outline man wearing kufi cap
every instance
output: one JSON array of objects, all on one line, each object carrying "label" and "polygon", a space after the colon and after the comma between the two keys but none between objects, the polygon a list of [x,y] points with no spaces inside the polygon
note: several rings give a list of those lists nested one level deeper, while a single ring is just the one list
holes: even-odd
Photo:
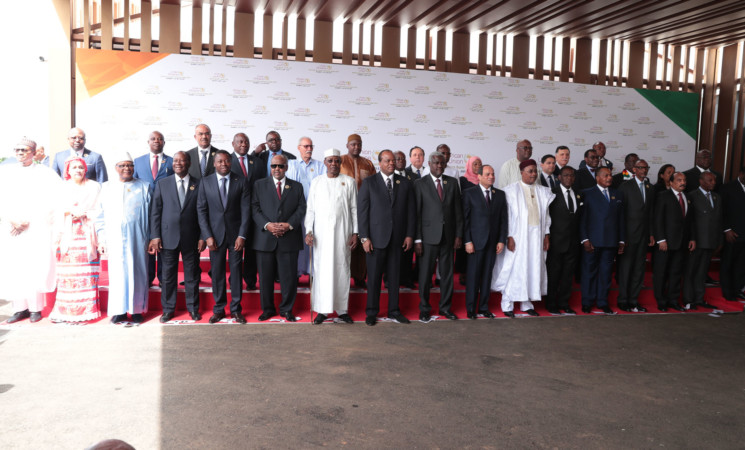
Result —
[{"label": "man wearing kufi cap", "polygon": [[502,309],[506,317],[515,317],[513,310],[515,302],[519,302],[521,310],[532,316],[540,315],[533,308],[532,301],[540,301],[542,296],[547,294],[547,272],[545,263],[549,242],[549,234],[551,219],[548,213],[549,206],[555,196],[550,189],[535,182],[538,176],[537,162],[532,159],[525,159],[518,165],[522,179],[503,188],[508,207],[507,251],[500,254],[493,273],[492,289],[502,293]]},{"label": "man wearing kufi cap", "polygon": [[319,315],[314,319],[314,324],[320,324],[333,312],[337,313],[339,319],[347,323],[354,322],[347,312],[350,284],[350,263],[352,250],[358,246],[357,191],[355,180],[346,175],[340,174],[341,158],[339,150],[331,148],[324,152],[325,175],[316,177],[311,183],[304,224],[306,232],[305,243],[312,248],[312,271],[313,277],[311,309]]},{"label": "man wearing kufi cap", "polygon": [[34,163],[37,143],[24,137],[14,148],[17,162],[0,167],[0,246],[2,250],[0,256],[0,297],[13,302],[14,315],[6,322],[11,323],[29,318],[32,323],[41,320],[41,313],[45,305],[45,294],[55,290],[55,271],[52,222],[57,195],[60,190],[62,180],[48,167]]},{"label": "man wearing kufi cap", "polygon": [[[346,147],[349,152],[341,157],[341,174],[347,175],[355,179],[357,190],[361,187],[362,180],[376,173],[373,163],[368,159],[360,156],[362,149],[362,140],[360,134],[352,134],[348,136]],[[365,253],[360,245],[352,252],[351,275],[355,282],[355,286],[359,288],[366,288],[366,266]]]},{"label": "man wearing kufi cap", "polygon": [[129,321],[127,314],[131,315],[132,322],[139,323],[143,321],[143,314],[147,312],[149,283],[148,271],[149,213],[150,196],[149,183],[134,177],[134,161],[128,153],[122,152],[112,157],[118,177],[103,184],[99,197],[99,215],[96,221],[96,229],[98,236],[99,252],[108,256],[109,289],[108,294],[108,313],[113,324]]}]

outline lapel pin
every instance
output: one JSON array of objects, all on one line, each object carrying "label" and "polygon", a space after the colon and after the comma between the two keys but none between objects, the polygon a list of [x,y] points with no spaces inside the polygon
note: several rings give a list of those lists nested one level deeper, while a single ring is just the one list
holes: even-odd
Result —
[{"label": "lapel pin", "polygon": [[611,196],[611,199],[614,200],[617,198],[615,196]]},{"label": "lapel pin", "polygon": [[310,171],[313,172],[314,172],[314,168],[310,168]]},{"label": "lapel pin", "polygon": [[396,184],[400,184],[400,180],[396,180]]},{"label": "lapel pin", "polygon": [[249,160],[249,164],[254,164],[254,161],[253,160]]},{"label": "lapel pin", "polygon": [[341,182],[341,185],[344,186],[345,186],[345,182]]},{"label": "lapel pin", "polygon": [[191,187],[189,188],[191,191],[195,190],[195,186],[191,185],[193,186],[189,186]]},{"label": "lapel pin", "polygon": [[215,152],[213,152],[212,151],[211,156],[214,156],[215,154]]},{"label": "lapel pin", "polygon": [[292,187],[288,184],[285,184],[285,189],[289,189]]},{"label": "lapel pin", "polygon": [[447,180],[443,180],[443,184],[447,184]]}]

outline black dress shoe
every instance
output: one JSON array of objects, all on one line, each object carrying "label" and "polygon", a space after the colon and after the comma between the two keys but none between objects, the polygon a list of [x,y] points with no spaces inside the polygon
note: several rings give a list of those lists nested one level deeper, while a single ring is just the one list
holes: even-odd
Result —
[{"label": "black dress shoe", "polygon": [[441,311],[440,314],[450,320],[457,320],[458,318],[455,314],[449,311]]},{"label": "black dress shoe", "polygon": [[684,312],[686,310],[680,306],[676,303],[677,304],[673,304],[669,305],[669,308],[673,309],[680,312]]},{"label": "black dress shoe", "polygon": [[592,313],[592,307],[590,306],[582,306],[582,312],[586,314],[588,314]]},{"label": "black dress shoe", "polygon": [[467,318],[472,320],[476,320],[477,318],[477,314],[474,312],[467,311]]},{"label": "black dress shoe", "polygon": [[488,310],[484,311],[478,312],[485,317],[490,319],[494,319],[495,317],[493,313],[492,313]]},{"label": "black dress shoe", "polygon": [[348,324],[353,324],[354,322],[354,321],[349,314],[345,313],[338,316],[339,319],[344,322]]},{"label": "black dress shoe", "polygon": [[257,290],[257,288],[256,284],[251,284],[246,286],[246,290],[251,291]]},{"label": "black dress shoe", "polygon": [[415,290],[416,288],[416,287],[413,282],[406,282],[408,283],[404,283],[402,286],[408,289]]},{"label": "black dress shoe", "polygon": [[565,308],[564,310],[564,314],[569,315],[575,315],[577,314],[573,309],[569,308]]},{"label": "black dress shoe", "polygon": [[367,316],[365,321],[366,325],[371,326],[372,326],[376,325],[377,319],[376,321],[376,316],[369,315],[371,316]]},{"label": "black dress shoe", "polygon": [[258,320],[261,321],[265,321],[276,315],[276,313],[274,312],[264,312],[259,316]]},{"label": "black dress shoe", "polygon": [[322,324],[327,318],[328,317],[324,314],[320,314],[320,313],[314,318],[313,323],[314,325]]},{"label": "black dress shoe", "polygon": [[144,320],[144,316],[141,314],[132,314],[132,322],[138,324],[143,322]]},{"label": "black dress shoe", "polygon": [[703,308],[711,309],[715,309],[716,307],[706,302],[703,302],[698,304],[696,305]]},{"label": "black dress shoe", "polygon": [[505,311],[503,312],[506,317],[513,318],[515,317],[515,315],[513,311]]},{"label": "black dress shoe", "polygon": [[281,313],[280,316],[285,318],[287,321],[292,322],[296,322],[297,320],[294,314],[290,311],[289,312]]},{"label": "black dress shoe", "polygon": [[605,306],[601,308],[602,312],[608,315],[614,315],[618,313],[612,309],[608,306]]},{"label": "black dress shoe", "polygon": [[440,286],[440,279],[438,278],[436,278],[434,282],[435,287],[436,286]]},{"label": "black dress shoe", "polygon": [[692,303],[689,303],[685,305],[684,309],[689,310],[696,310],[698,309],[697,305]]},{"label": "black dress shoe", "polygon": [[664,306],[659,306],[657,307],[658,311],[662,312],[666,312],[668,308]]},{"label": "black dress shoe", "polygon": [[173,319],[174,313],[170,312],[166,312],[168,313],[163,313],[159,319],[160,323],[166,323]]},{"label": "black dress shoe", "polygon": [[10,323],[14,323],[19,321],[30,317],[30,313],[28,309],[14,313],[10,318],[8,318],[6,322],[10,324]]},{"label": "black dress shoe", "polygon": [[705,285],[709,287],[717,286],[719,285],[719,281],[715,280],[709,276],[707,275],[705,279]]},{"label": "black dress shoe", "polygon": [[197,312],[192,312],[190,311],[189,313],[192,319],[196,321],[200,321],[202,318],[202,316],[200,312],[196,311]]},{"label": "black dress shoe", "polygon": [[222,320],[225,316],[224,312],[216,312],[210,317],[209,322],[210,324],[214,324]]},{"label": "black dress shoe", "polygon": [[122,322],[127,321],[127,314],[125,313],[126,314],[114,315],[110,318],[110,323],[115,324],[121,323]]},{"label": "black dress shoe", "polygon": [[403,315],[400,311],[396,311],[389,314],[388,317],[398,323],[403,324],[410,324],[410,320]]},{"label": "black dress shoe", "polygon": [[745,293],[741,292],[739,292],[736,296],[735,302],[736,301],[741,300],[745,300]]},{"label": "black dress shoe", "polygon": [[552,315],[561,315],[561,312],[557,309],[547,309],[548,313]]},{"label": "black dress shoe", "polygon": [[627,305],[621,306],[619,304],[618,309],[625,312],[630,312],[632,311],[632,307],[626,306]]},{"label": "black dress shoe", "polygon": [[235,312],[231,314],[231,316],[237,323],[244,324],[247,322],[244,316],[239,312]]},{"label": "black dress shoe", "polygon": [[535,309],[530,309],[526,311],[525,311],[528,315],[536,317],[541,315],[534,310]]},{"label": "black dress shoe", "polygon": [[35,323],[41,320],[42,319],[42,315],[41,312],[31,312],[29,317],[29,321],[32,323]]},{"label": "black dress shoe", "polygon": [[630,309],[634,312],[647,312],[647,310],[645,307],[638,305],[635,306]]},{"label": "black dress shoe", "polygon": [[361,289],[366,289],[367,287],[365,280],[361,280],[355,279],[354,282],[355,287]]},{"label": "black dress shoe", "polygon": [[431,320],[431,315],[430,313],[420,312],[419,316],[419,320],[425,322],[427,322]]}]

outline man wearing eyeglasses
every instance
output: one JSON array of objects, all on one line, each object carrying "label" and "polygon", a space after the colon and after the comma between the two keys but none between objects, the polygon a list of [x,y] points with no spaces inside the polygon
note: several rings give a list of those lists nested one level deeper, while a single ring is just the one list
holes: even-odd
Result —
[{"label": "man wearing eyeglasses", "polygon": [[57,153],[55,156],[52,168],[62,178],[65,167],[65,160],[71,156],[80,156],[85,160],[87,167],[86,178],[102,183],[108,180],[107,170],[101,155],[85,148],[86,138],[85,132],[79,128],[72,128],[68,134],[69,150],[63,150]]},{"label": "man wearing eyeglasses", "polygon": [[253,154],[259,158],[266,166],[266,172],[267,176],[271,176],[271,162],[274,156],[283,155],[289,160],[293,160],[297,159],[296,156],[282,149],[282,139],[280,135],[277,131],[272,130],[266,134],[266,142],[258,145],[255,149]]},{"label": "man wearing eyeglasses", "polygon": [[596,172],[599,167],[599,158],[596,150],[592,149],[587,149],[584,154],[584,161],[585,165],[576,171],[575,183],[572,187],[574,191],[580,193],[586,189],[596,186]]},{"label": "man wearing eyeglasses", "polygon": [[[297,149],[301,158],[295,162],[295,169],[298,173],[302,172],[305,176],[307,184],[307,189],[304,183],[304,191],[307,199],[310,189],[310,185],[313,179],[327,172],[327,169],[323,162],[312,158],[314,147],[313,142],[308,136],[304,136],[299,139]],[[310,263],[309,256],[310,252],[308,246],[304,243],[304,247],[299,254],[298,259],[298,276],[309,275],[309,267]],[[287,176],[292,179],[303,182],[301,179],[296,179],[288,172]],[[303,236],[307,235],[303,223]]]},{"label": "man wearing eyeglasses", "polygon": [[516,158],[508,161],[503,164],[500,169],[498,181],[498,186],[501,190],[508,185],[522,180],[520,165],[522,162],[531,159],[533,148],[531,142],[525,139],[518,142],[516,146]]},{"label": "man wearing eyeglasses", "polygon": [[[606,158],[606,145],[602,142],[599,141],[593,144],[592,148],[596,153],[598,157],[598,168],[603,167],[608,167],[613,173],[613,162]],[[588,164],[584,161],[582,161],[579,166],[580,169],[583,169]]]}]

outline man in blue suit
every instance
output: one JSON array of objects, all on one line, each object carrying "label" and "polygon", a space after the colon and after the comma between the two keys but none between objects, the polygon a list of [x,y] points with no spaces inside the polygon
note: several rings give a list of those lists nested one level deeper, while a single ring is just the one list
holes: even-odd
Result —
[{"label": "man in blue suit", "polygon": [[625,224],[622,197],[620,192],[611,188],[612,178],[610,169],[606,167],[596,169],[596,186],[583,190],[584,208],[580,222],[580,238],[583,246],[581,287],[582,295],[582,312],[591,313],[594,304],[606,314],[617,314],[608,304],[608,291],[611,283],[613,263],[616,254],[622,254],[624,250]]},{"label": "man in blue suit", "polygon": [[86,176],[87,178],[101,183],[108,181],[107,171],[103,160],[100,154],[93,152],[85,147],[86,138],[83,130],[79,128],[72,128],[68,135],[69,150],[63,150],[58,152],[55,156],[52,167],[61,178],[64,172],[66,159],[74,155],[82,157],[88,166]]},{"label": "man in blue suit", "polygon": [[477,319],[477,313],[491,319],[495,316],[490,312],[488,304],[491,291],[492,274],[497,255],[503,251],[507,239],[508,219],[506,198],[504,192],[493,187],[495,178],[494,169],[489,165],[485,165],[477,172],[479,184],[477,188],[473,188],[463,191],[463,205],[465,250],[467,254],[466,299],[467,318],[472,319]]},{"label": "man in blue suit", "polygon": [[225,278],[226,274],[226,251],[229,258],[231,299],[230,308],[231,317],[238,323],[245,324],[246,320],[242,313],[241,301],[242,293],[242,255],[248,233],[250,217],[249,190],[244,178],[231,173],[232,158],[226,150],[216,150],[214,157],[214,174],[202,178],[199,187],[197,205],[199,227],[201,236],[209,249],[212,272],[212,285],[215,304],[209,323],[216,323],[224,318],[227,299]]},{"label": "man in blue suit", "polygon": [[150,214],[150,241],[148,250],[150,254],[159,253],[163,268],[159,277],[161,284],[161,300],[163,312],[160,320],[163,324],[173,318],[176,305],[179,256],[183,259],[186,306],[192,319],[197,321],[202,319],[199,310],[200,254],[206,246],[205,241],[201,239],[197,215],[197,203],[199,180],[189,176],[190,158],[186,152],[180,151],[174,155],[172,166],[175,174],[159,180],[156,184],[152,200]]},{"label": "man in blue suit", "polygon": [[[173,158],[164,154],[163,151],[165,143],[164,136],[158,131],[153,131],[148,138],[149,153],[139,157],[134,160],[134,177],[140,179],[149,183],[151,192],[155,189],[156,182],[173,174]],[[157,264],[157,275],[159,282],[161,281],[162,271],[160,258],[157,258],[157,253],[151,253],[149,257],[148,268],[149,283],[152,285],[156,275],[156,259],[158,259]]]}]

